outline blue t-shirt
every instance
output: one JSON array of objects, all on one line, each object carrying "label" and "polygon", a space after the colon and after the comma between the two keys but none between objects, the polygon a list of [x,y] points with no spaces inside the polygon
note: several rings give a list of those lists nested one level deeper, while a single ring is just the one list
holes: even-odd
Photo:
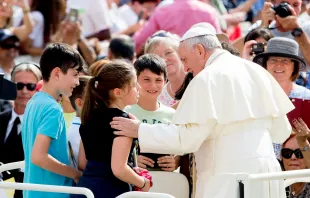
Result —
[{"label": "blue t-shirt", "polygon": [[[65,122],[61,106],[56,101],[53,97],[44,92],[37,92],[28,103],[25,110],[22,127],[22,139],[25,156],[25,160],[24,183],[46,184],[51,185],[72,186],[72,179],[51,172],[35,165],[31,161],[31,154],[35,139],[37,134],[41,134],[51,138],[51,142],[48,153],[53,157],[62,163],[68,165],[69,161]],[[70,196],[67,194],[31,191],[23,191],[24,198],[66,198]]]}]

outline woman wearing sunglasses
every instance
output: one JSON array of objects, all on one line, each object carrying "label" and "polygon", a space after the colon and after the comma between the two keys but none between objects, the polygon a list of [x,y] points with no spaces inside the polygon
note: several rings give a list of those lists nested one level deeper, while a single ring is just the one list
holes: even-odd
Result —
[{"label": "woman wearing sunglasses", "polygon": [[[303,153],[297,141],[298,136],[294,133],[292,133],[288,139],[283,143],[281,151],[281,156],[284,170],[287,171],[296,170],[307,169],[307,167],[306,162],[302,153]],[[287,197],[290,198],[306,198],[310,197],[310,183],[293,183],[287,190]]]}]

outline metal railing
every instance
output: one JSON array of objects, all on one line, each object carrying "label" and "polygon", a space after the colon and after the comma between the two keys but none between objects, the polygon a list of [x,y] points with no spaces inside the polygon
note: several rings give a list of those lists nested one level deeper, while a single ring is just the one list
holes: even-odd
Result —
[{"label": "metal railing", "polygon": [[[62,186],[48,185],[36,184],[24,183],[4,182],[0,182],[0,188],[7,189],[25,190],[34,191],[50,192],[61,193],[76,194],[80,194],[84,195],[88,198],[94,198],[94,196],[92,192],[88,189],[87,188],[73,187]],[[24,161],[19,161],[21,162],[15,162],[1,165],[0,168],[0,173],[11,170],[16,169],[23,169],[25,165]]]},{"label": "metal railing", "polygon": [[[310,177],[310,171],[309,169],[305,169],[303,170],[286,171],[282,172],[267,173],[255,174],[249,174],[245,173],[235,174],[237,182],[242,182],[244,186],[244,192],[240,192],[241,197],[247,198],[251,198],[251,192],[250,194],[251,185],[252,183],[259,182],[275,180],[285,180],[290,179],[287,181],[291,180],[290,184],[295,183],[293,180],[298,181],[304,178]],[[230,175],[232,174],[227,174]]]}]

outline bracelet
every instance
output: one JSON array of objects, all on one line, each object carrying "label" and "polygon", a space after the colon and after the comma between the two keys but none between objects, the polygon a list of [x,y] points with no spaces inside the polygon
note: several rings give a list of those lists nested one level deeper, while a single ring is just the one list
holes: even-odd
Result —
[{"label": "bracelet", "polygon": [[23,9],[23,13],[29,13],[31,11],[29,7],[27,7]]},{"label": "bracelet", "polygon": [[143,189],[145,187],[146,183],[146,180],[143,176],[144,181],[144,185],[140,188]]}]

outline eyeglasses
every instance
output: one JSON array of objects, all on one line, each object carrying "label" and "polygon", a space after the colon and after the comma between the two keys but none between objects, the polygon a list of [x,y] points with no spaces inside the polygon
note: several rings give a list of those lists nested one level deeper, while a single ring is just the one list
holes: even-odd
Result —
[{"label": "eyeglasses", "polygon": [[25,84],[20,82],[18,82],[17,85],[17,90],[22,90],[26,85],[26,88],[30,91],[34,91],[36,88],[36,84],[32,83]]},{"label": "eyeglasses", "polygon": [[9,44],[4,43],[0,44],[0,46],[1,48],[9,50],[10,49],[15,48],[13,49],[18,49],[19,47],[19,45],[17,44]]},{"label": "eyeglasses", "polygon": [[295,154],[296,158],[301,159],[303,159],[303,156],[301,150],[299,148],[295,150],[294,150],[287,148],[283,148],[281,151],[281,153],[282,157],[286,159],[290,159],[291,158],[293,153]]},{"label": "eyeglasses", "polygon": [[282,64],[287,65],[292,62],[290,59],[276,58],[271,58],[267,60],[267,63],[273,65],[274,65],[279,62]]}]

